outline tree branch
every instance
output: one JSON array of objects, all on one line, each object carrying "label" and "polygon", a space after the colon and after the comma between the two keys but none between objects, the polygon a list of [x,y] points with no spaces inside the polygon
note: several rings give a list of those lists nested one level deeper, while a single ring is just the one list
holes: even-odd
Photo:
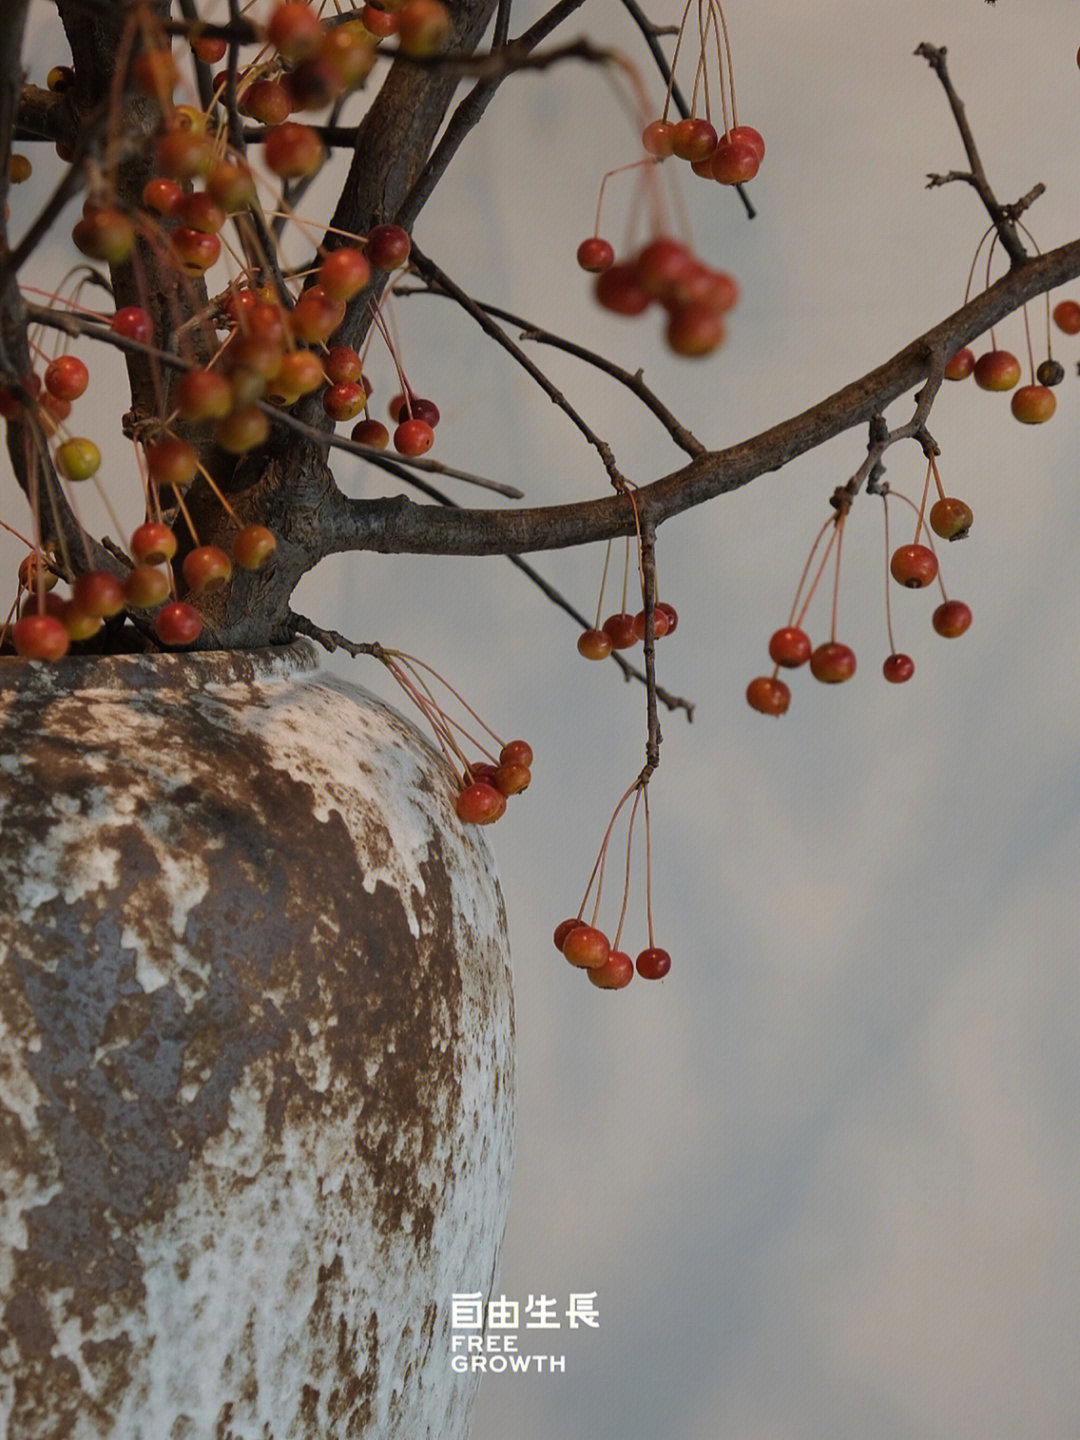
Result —
[{"label": "tree branch", "polygon": [[[947,179],[965,179],[978,193],[1014,268],[1026,264],[1029,257],[1014,223],[1019,213],[1015,208],[1001,205],[989,183],[962,103],[951,81],[947,68],[945,47],[935,47],[923,41],[913,52],[925,59],[940,81],[955,119],[970,167],[970,173],[950,172]],[[944,178],[931,176],[930,184],[944,183]]]},{"label": "tree branch", "polygon": [[[641,519],[655,525],[707,500],[736,489],[883,412],[891,402],[927,380],[936,385],[951,354],[1032,297],[1080,275],[1080,240],[1073,241],[1012,271],[973,300],[909,344],[883,364],[807,410],[758,435],[722,451],[706,453],[679,470],[634,491]],[[451,554],[514,554],[574,546],[634,532],[633,506],[624,495],[566,505],[513,511],[470,510],[440,511],[399,498],[371,501],[340,499],[320,514],[321,542],[328,553],[354,549],[384,552]]]}]

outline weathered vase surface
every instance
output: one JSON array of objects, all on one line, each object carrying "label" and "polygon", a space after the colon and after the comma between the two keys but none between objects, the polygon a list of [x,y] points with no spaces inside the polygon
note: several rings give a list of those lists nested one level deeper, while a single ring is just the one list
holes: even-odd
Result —
[{"label": "weathered vase surface", "polygon": [[457,1440],[466,1435],[475,1381],[450,1371],[451,1294],[490,1290],[506,1212],[512,1144],[513,1014],[503,906],[486,846],[455,819],[450,772],[409,724],[359,690],[314,673],[307,649],[252,656],[196,655],[0,664],[0,1440]]}]

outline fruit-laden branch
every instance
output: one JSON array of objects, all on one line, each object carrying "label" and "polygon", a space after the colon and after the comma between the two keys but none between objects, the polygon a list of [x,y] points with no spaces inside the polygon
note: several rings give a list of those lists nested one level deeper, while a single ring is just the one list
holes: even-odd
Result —
[{"label": "fruit-laden branch", "polygon": [[[9,0],[0,13],[0,156],[10,156],[22,88],[21,47],[29,0]],[[6,215],[7,197],[10,179],[6,165],[0,173],[0,239],[5,255],[7,251]]]},{"label": "fruit-laden branch", "polygon": [[[436,148],[431,150],[461,77],[449,70],[399,63],[393,65],[372,105],[355,130],[354,154],[325,242],[333,246],[335,233],[366,234],[375,224],[390,221],[409,229],[467,135],[478,123],[509,69],[499,69],[479,80],[452,113]],[[495,10],[495,0],[470,0],[454,10],[452,44],[458,54],[474,50]],[[367,333],[383,282],[379,280],[353,299],[335,340],[359,348]],[[561,0],[511,44],[520,61],[582,4],[584,0]],[[304,417],[325,426],[325,419],[313,405]]]},{"label": "fruit-laden branch", "polygon": [[[457,77],[411,65],[394,63],[358,129],[354,155],[331,222],[332,231],[364,235],[379,222],[398,220],[402,206],[423,169],[458,82]],[[452,47],[464,51],[474,49],[495,10],[494,0],[468,0],[453,10]],[[357,296],[335,338],[338,344],[360,345],[371,322],[370,302],[373,290]]]},{"label": "fruit-laden branch", "polygon": [[[29,377],[33,370],[27,339],[25,312],[14,268],[11,264],[6,221],[9,175],[7,166],[22,87],[21,51],[29,0],[12,0],[0,10],[0,157],[4,158],[0,171],[0,367],[7,376]],[[45,479],[34,459],[45,447],[30,443],[30,433],[26,428],[8,425],[6,438],[10,457],[16,474],[33,505],[39,503],[46,489]],[[53,510],[55,534],[65,540],[74,540],[77,530],[65,498],[60,496]]]},{"label": "fruit-laden branch", "polygon": [[[636,491],[639,514],[653,525],[747,483],[883,412],[890,403],[930,379],[939,381],[949,356],[1028,300],[1080,275],[1080,240],[1075,240],[1013,271],[875,369],[804,412],[748,440],[721,451],[711,452]],[[529,510],[438,510],[400,498],[368,501],[336,495],[315,518],[315,544],[326,553],[368,549],[384,553],[473,554],[513,554],[575,546],[634,532],[631,502],[622,496]]]}]

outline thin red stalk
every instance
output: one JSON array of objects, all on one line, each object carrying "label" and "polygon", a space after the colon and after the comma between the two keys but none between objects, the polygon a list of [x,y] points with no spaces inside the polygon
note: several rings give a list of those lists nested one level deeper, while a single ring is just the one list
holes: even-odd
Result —
[{"label": "thin red stalk", "polygon": [[602,610],[612,546],[613,541],[609,540],[606,544],[604,561],[595,618],[594,629],[600,630]]},{"label": "thin red stalk", "polygon": [[496,743],[501,743],[498,735],[464,699],[456,689],[438,672],[431,666],[418,658],[400,651],[388,652],[408,662],[413,666],[426,671],[442,684],[477,722]]},{"label": "thin red stalk", "polygon": [[[811,559],[816,550],[825,529],[831,525],[833,532],[826,545],[818,567],[801,608],[796,616],[794,610],[788,623],[800,629],[817,587],[835,541],[837,520],[830,519],[820,533],[811,553]],[[798,591],[795,602],[798,603]],[[800,593],[802,588],[802,580],[800,586]],[[808,559],[807,569],[810,563]]]},{"label": "thin red stalk", "polygon": [[884,524],[885,562],[885,597],[887,628],[891,655],[897,653],[892,624],[891,611],[891,600],[890,569],[891,549],[889,531],[888,497],[886,493],[881,493],[883,508]]},{"label": "thin red stalk", "polygon": [[581,918],[593,887],[594,883],[598,884],[597,893],[591,925],[595,928],[598,915],[603,879],[603,865],[613,828],[621,808],[633,793],[639,783],[636,779],[634,784],[630,786],[617,803],[605,832],[598,855],[588,880],[577,918]]},{"label": "thin red stalk", "polygon": [[633,831],[635,822],[637,809],[641,796],[641,788],[638,787],[628,822],[626,850],[626,857],[623,893],[615,935],[611,945],[611,950],[618,950],[628,905],[631,879],[631,859]]},{"label": "thin red stalk", "polygon": [[689,15],[691,0],[686,0],[681,19],[670,66],[667,90],[661,118],[666,121],[670,107],[675,73],[684,37],[687,20]]},{"label": "thin red stalk", "polygon": [[646,849],[646,901],[649,948],[655,948],[652,898],[651,830],[651,821],[648,796],[647,782],[643,782],[643,787]]},{"label": "thin red stalk", "polygon": [[832,606],[830,640],[835,643],[836,637],[838,606],[838,591],[842,546],[844,523],[845,517],[841,515],[836,522],[836,557],[835,561]]},{"label": "thin red stalk", "polygon": [[919,507],[917,513],[917,523],[913,543],[918,544],[925,525],[925,512],[927,503],[932,472],[932,459],[928,456],[928,463]]}]

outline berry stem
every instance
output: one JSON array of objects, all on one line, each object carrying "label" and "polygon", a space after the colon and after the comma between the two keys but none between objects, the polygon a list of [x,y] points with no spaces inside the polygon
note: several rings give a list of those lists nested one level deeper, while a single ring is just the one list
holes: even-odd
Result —
[{"label": "berry stem", "polygon": [[889,529],[888,491],[882,489],[881,494],[883,509],[885,556],[885,599],[887,630],[890,656],[896,654],[897,649],[894,637],[891,613],[891,584],[890,567],[891,549]]},{"label": "berry stem", "polygon": [[381,651],[379,655],[395,680],[425,717],[430,725],[451,769],[456,770],[459,763],[468,769],[468,764],[463,753],[457,745],[446,721],[444,713],[404,669],[391,658],[394,652]]},{"label": "berry stem", "polygon": [[613,541],[609,539],[606,545],[594,627],[598,631],[601,627],[601,618],[612,545]]},{"label": "berry stem", "polygon": [[[174,492],[178,508],[182,514],[192,540],[197,548],[202,542],[199,537],[193,520],[180,492],[178,490]],[[149,482],[156,495],[158,487],[152,478]]]},{"label": "berry stem", "polygon": [[651,821],[648,794],[647,782],[643,782],[642,786],[644,802],[644,810],[646,853],[646,904],[648,941],[650,949],[655,947],[652,896],[651,832]]},{"label": "berry stem", "polygon": [[1035,366],[1030,324],[1026,304],[1022,308],[1022,312],[1029,369],[1029,381],[1030,385],[1035,385]]},{"label": "berry stem", "polygon": [[[1045,328],[1047,347],[1047,359],[1052,361],[1052,334],[1050,293],[1048,289],[1043,296],[1045,319]],[[1038,256],[1042,256],[1042,251],[1034,237],[1028,229],[1021,221],[1016,220],[1017,227],[1032,246]]]},{"label": "berry stem", "polygon": [[966,306],[969,301],[976,268],[982,248],[991,234],[994,233],[994,227],[990,226],[982,234],[974,252],[968,274],[964,294],[964,305]]},{"label": "berry stem", "polygon": [[221,504],[227,515],[238,528],[242,525],[240,519],[234,508],[215,482],[212,476],[200,460],[198,466],[198,472]]},{"label": "berry stem", "polygon": [[431,666],[418,658],[400,651],[389,651],[388,654],[407,662],[413,667],[425,671],[434,677],[463,707],[497,745],[500,743],[498,735],[464,699],[458,691],[438,672]]},{"label": "berry stem", "polygon": [[723,87],[723,64],[721,60],[720,67],[725,133],[738,124],[737,103],[731,45],[723,8],[716,0],[710,0],[710,9],[715,11],[719,18],[720,27],[722,31],[727,59],[727,68],[728,80],[727,89],[730,93],[731,121],[729,126],[726,98]]},{"label": "berry stem", "polygon": [[796,598],[796,606],[811,561],[827,528],[832,527],[832,533],[826,545],[819,564],[801,607],[796,616],[794,607],[788,625],[797,628],[802,628],[804,619],[817,588],[836,538],[838,519],[834,517],[825,522],[815,542],[807,562]]},{"label": "berry stem", "polygon": [[612,949],[619,950],[620,942],[629,900],[631,877],[631,856],[633,831],[639,802],[641,798],[642,790],[640,784],[636,789],[634,800],[628,822],[623,893]]},{"label": "berry stem", "polygon": [[[800,599],[815,554],[827,530],[834,522],[834,517],[829,517],[822,525],[814,541],[802,571],[787,622],[789,627],[795,627],[798,623],[796,616]],[[799,618],[805,614],[805,604]]]},{"label": "berry stem", "polygon": [[637,780],[626,790],[616,805],[604,834],[598,855],[590,874],[578,913],[579,920],[584,912],[595,882],[597,889],[591,923],[594,928],[598,918],[603,879],[604,864],[613,829],[620,811],[625,803],[635,791],[640,781]]},{"label": "berry stem", "polygon": [[36,553],[42,553],[32,540],[29,539],[20,532],[2,519],[0,519],[0,527],[22,543],[30,550]]},{"label": "berry stem", "polygon": [[831,618],[830,641],[835,643],[836,639],[838,604],[838,589],[845,516],[841,515],[836,522],[836,550]]},{"label": "berry stem", "polygon": [[929,492],[933,461],[932,457],[928,457],[928,463],[920,503],[917,512],[917,523],[913,543],[918,544],[925,525],[925,513]]},{"label": "berry stem", "polygon": [[685,33],[686,26],[689,15],[691,0],[686,0],[680,21],[676,42],[672,56],[664,106],[661,118],[666,121],[670,110],[675,73]]}]

